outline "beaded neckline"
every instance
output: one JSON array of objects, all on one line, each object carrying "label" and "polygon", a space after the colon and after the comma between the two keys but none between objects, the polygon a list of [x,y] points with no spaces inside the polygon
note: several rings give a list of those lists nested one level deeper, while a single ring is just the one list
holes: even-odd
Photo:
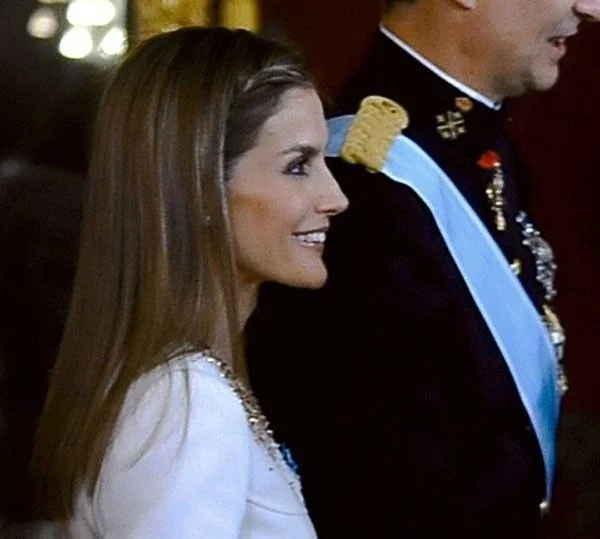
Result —
[{"label": "beaded neckline", "polygon": [[298,496],[302,498],[300,481],[296,471],[295,465],[288,449],[281,446],[275,441],[267,419],[262,412],[256,398],[252,392],[234,373],[230,366],[223,361],[212,356],[209,351],[203,351],[202,356],[205,361],[215,366],[221,375],[238,398],[244,410],[252,433],[256,441],[264,448],[271,459],[284,474],[289,485]]}]

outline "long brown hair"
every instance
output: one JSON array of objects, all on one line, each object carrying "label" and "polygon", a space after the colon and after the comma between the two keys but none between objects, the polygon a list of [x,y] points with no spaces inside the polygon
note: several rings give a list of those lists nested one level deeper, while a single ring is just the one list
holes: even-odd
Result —
[{"label": "long brown hair", "polygon": [[254,146],[261,127],[278,109],[282,94],[293,87],[311,87],[311,80],[297,57],[285,47],[242,30],[233,31],[220,28],[187,28],[156,36],[138,45],[116,72],[103,97],[97,120],[78,264],[70,312],[37,436],[33,465],[38,482],[41,501],[49,518],[66,519],[72,514],[75,496],[81,487],[92,493],[128,388],[142,374],[182,353],[210,348],[219,314],[224,308],[228,322],[234,369],[243,377],[245,370],[240,344],[236,300],[234,255],[228,214],[226,180],[237,159]]}]

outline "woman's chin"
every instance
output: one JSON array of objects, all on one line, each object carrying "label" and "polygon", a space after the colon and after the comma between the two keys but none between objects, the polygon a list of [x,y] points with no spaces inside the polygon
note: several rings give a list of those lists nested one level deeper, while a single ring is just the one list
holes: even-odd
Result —
[{"label": "woman's chin", "polygon": [[288,280],[280,281],[280,283],[291,287],[311,289],[319,289],[327,282],[327,271],[324,267],[311,271],[307,271],[296,275]]}]

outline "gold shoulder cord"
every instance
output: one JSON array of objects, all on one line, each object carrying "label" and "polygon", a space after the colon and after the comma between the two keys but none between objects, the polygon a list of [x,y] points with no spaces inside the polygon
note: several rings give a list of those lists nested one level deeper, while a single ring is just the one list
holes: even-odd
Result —
[{"label": "gold shoulder cord", "polygon": [[409,119],[406,110],[395,102],[387,98],[378,96],[369,96],[363,100],[346,136],[345,141],[340,153],[341,157],[350,164],[360,163],[366,167],[369,172],[380,172],[384,167],[389,150],[394,140],[409,125]]}]

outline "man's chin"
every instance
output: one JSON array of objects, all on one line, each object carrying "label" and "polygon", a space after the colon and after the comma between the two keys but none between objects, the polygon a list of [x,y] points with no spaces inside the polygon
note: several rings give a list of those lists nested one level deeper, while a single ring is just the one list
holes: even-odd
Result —
[{"label": "man's chin", "polygon": [[548,90],[555,86],[558,81],[560,72],[558,67],[560,66],[556,65],[546,69],[535,78],[531,89],[537,91],[543,92]]}]

